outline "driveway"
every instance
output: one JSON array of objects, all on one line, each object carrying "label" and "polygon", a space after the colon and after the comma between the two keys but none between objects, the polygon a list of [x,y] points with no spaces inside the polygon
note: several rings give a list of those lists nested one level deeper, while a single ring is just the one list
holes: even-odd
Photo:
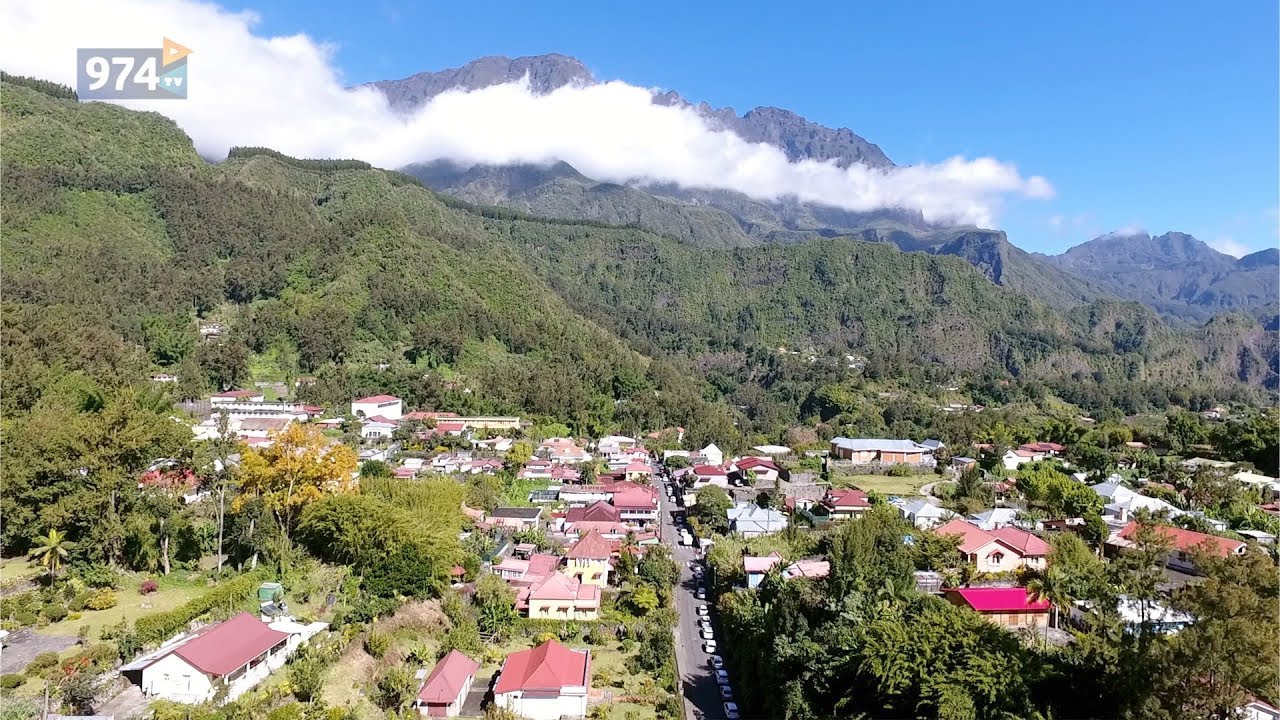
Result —
[{"label": "driveway", "polygon": [[708,661],[709,657],[703,650],[697,622],[696,607],[705,602],[696,599],[695,594],[698,584],[688,566],[694,555],[693,549],[678,545],[678,534],[673,521],[672,512],[683,514],[682,508],[668,500],[664,490],[659,499],[663,542],[672,547],[674,557],[681,565],[681,577],[675,592],[675,602],[679,617],[675,633],[677,672],[687,720],[710,720],[724,717],[719,691]]},{"label": "driveway", "polygon": [[0,674],[20,673],[36,655],[48,651],[59,653],[77,643],[77,638],[43,634],[27,629],[13,632],[4,641],[4,646],[0,651]]}]

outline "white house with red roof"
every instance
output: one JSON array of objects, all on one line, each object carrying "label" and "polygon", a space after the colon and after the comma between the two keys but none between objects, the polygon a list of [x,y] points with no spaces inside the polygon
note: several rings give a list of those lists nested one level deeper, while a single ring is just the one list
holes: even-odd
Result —
[{"label": "white house with red roof", "polygon": [[583,449],[571,438],[562,438],[556,437],[545,440],[541,443],[535,452],[538,456],[558,464],[578,464],[592,461],[592,455]]},{"label": "white house with red roof", "polygon": [[555,640],[549,640],[535,648],[510,654],[504,662],[494,687],[494,704],[531,720],[558,720],[563,717],[579,718],[587,716],[587,698],[590,687],[590,650],[571,650]]},{"label": "white house with red roof", "polygon": [[472,686],[479,663],[455,649],[446,654],[436,665],[426,678],[413,703],[423,717],[454,717],[459,715]]},{"label": "white house with red roof", "polygon": [[282,665],[294,650],[327,625],[320,623],[301,625],[290,620],[279,620],[269,624],[248,613],[242,613],[230,619],[169,643],[157,650],[142,656],[121,668],[121,673],[140,687],[145,695],[177,702],[197,704],[212,700],[222,684],[227,688],[225,700],[233,700],[254,687]]},{"label": "white house with red roof", "polygon": [[978,572],[987,573],[1012,572],[1024,567],[1041,570],[1046,567],[1050,547],[1045,541],[1027,531],[1012,527],[1005,527],[992,531],[986,531],[962,519],[953,519],[932,531],[939,536],[953,536],[959,538],[959,550],[965,558]]},{"label": "white house with red roof", "polygon": [[351,415],[362,419],[380,416],[389,420],[398,421],[403,417],[403,407],[402,400],[397,397],[383,394],[366,397],[351,402]]},{"label": "white house with red roof", "polygon": [[872,507],[870,500],[866,493],[855,488],[847,489],[829,489],[820,503],[831,521],[859,518]]},{"label": "white house with red roof", "polygon": [[731,463],[731,471],[744,480],[750,477],[756,482],[774,483],[778,480],[782,470],[772,459],[756,457],[745,457]]},{"label": "white house with red roof", "polygon": [[721,487],[728,487],[728,472],[722,467],[716,465],[702,464],[704,465],[694,465],[691,472],[694,477],[694,488],[697,489],[710,485],[715,485]]}]

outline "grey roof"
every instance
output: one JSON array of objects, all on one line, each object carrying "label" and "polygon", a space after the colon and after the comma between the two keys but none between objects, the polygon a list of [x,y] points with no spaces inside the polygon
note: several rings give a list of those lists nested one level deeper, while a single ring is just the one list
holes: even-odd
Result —
[{"label": "grey roof", "polygon": [[938,440],[932,439],[927,439],[920,444],[927,448],[935,450],[946,447],[944,443]]},{"label": "grey roof", "polygon": [[539,508],[512,507],[497,507],[491,514],[492,517],[525,519],[537,519],[540,515],[543,509]]},{"label": "grey roof", "polygon": [[892,439],[876,439],[836,437],[831,442],[838,447],[855,452],[866,451],[876,451],[909,452],[927,450],[931,449],[910,440]]}]

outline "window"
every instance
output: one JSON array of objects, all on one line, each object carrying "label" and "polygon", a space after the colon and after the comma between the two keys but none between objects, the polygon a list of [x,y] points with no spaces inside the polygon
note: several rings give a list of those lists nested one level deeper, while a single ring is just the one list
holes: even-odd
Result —
[{"label": "window", "polygon": [[1005,555],[1001,551],[997,551],[988,555],[988,561],[994,564],[1001,564]]}]

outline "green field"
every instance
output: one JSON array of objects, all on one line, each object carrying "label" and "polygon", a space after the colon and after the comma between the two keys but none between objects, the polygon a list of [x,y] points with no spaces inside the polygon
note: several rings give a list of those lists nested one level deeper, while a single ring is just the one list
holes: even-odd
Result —
[{"label": "green field", "polygon": [[45,631],[51,634],[76,636],[81,627],[88,626],[90,638],[97,638],[104,627],[118,623],[122,618],[130,624],[147,614],[170,610],[206,592],[210,588],[203,580],[193,581],[187,580],[185,573],[156,578],[159,587],[157,591],[145,596],[141,595],[138,590],[140,584],[150,576],[139,573],[123,575],[116,593],[118,600],[117,606],[104,610],[83,610],[81,618],[74,620],[67,619],[48,625]]},{"label": "green field", "polygon": [[832,481],[833,486],[845,488],[852,487],[869,492],[873,491],[885,495],[909,496],[918,495],[921,487],[926,484],[941,481],[942,477],[932,474],[903,477],[895,477],[883,475],[865,475],[833,476]]}]

